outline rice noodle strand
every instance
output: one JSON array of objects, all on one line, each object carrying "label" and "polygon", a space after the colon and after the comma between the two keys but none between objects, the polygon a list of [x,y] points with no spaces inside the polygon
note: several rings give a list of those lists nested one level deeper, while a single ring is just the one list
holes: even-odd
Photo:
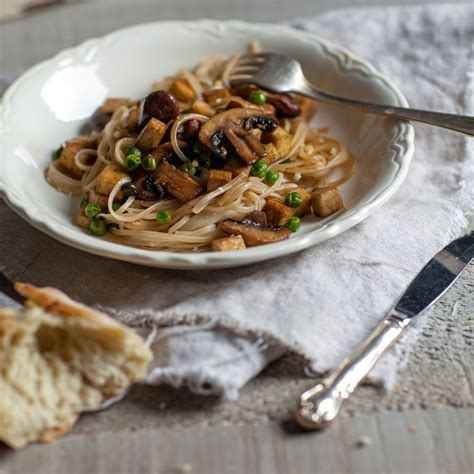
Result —
[{"label": "rice noodle strand", "polygon": [[[270,169],[280,172],[276,183],[268,184],[264,178],[259,178],[242,173],[224,185],[183,204],[176,199],[169,198],[157,201],[142,201],[133,196],[125,198],[122,191],[133,179],[128,176],[119,180],[107,196],[107,205],[98,216],[108,224],[116,224],[108,227],[108,235],[112,240],[137,247],[180,252],[209,251],[212,240],[223,236],[218,224],[225,219],[241,220],[251,211],[263,209],[269,196],[283,200],[289,191],[301,186],[311,193],[316,188],[341,185],[354,173],[356,161],[343,143],[328,134],[328,130],[323,128],[310,128],[308,123],[302,118],[280,120],[280,125],[293,136],[289,152],[271,165]],[[98,176],[107,165],[113,165],[128,174],[126,156],[128,148],[136,146],[137,134],[127,130],[127,121],[135,105],[118,107],[102,131],[93,135],[98,147],[79,150],[74,157],[74,165],[82,174],[81,179],[72,178],[62,164],[55,161],[47,168],[47,180],[61,192],[86,196],[95,189]],[[176,78],[184,78],[192,88],[196,98],[201,99],[209,89],[230,88],[229,75],[241,56],[237,54],[228,59],[216,55],[201,63],[192,71],[181,71],[177,77],[165,78],[155,84],[155,88],[168,88]],[[171,145],[175,154],[185,163],[191,159],[182,151],[178,137],[180,127],[189,120],[208,121],[208,117],[195,113],[184,113],[168,125]],[[232,94],[222,100],[219,107],[226,107],[230,102],[244,107],[260,107]],[[171,222],[163,225],[156,220],[157,212],[168,211],[172,217]],[[207,181],[208,169],[198,166],[200,176],[193,178],[204,185]],[[257,42],[252,42],[250,50],[257,53],[261,50]],[[122,203],[118,209],[114,204],[118,202]]]}]

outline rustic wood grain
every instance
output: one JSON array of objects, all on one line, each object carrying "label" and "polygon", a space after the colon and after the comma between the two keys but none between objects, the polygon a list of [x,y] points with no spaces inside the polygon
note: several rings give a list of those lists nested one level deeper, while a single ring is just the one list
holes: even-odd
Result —
[{"label": "rustic wood grain", "polygon": [[[168,389],[136,391],[122,403],[103,413],[83,417],[71,434],[52,445],[34,445],[16,453],[0,446],[0,474],[127,473],[245,473],[280,474],[298,473],[466,473],[474,471],[474,412],[472,408],[421,410],[373,414],[374,409],[441,404],[473,405],[473,360],[472,327],[474,270],[436,307],[423,336],[431,339],[431,358],[428,345],[420,341],[400,379],[398,390],[382,397],[375,389],[363,388],[346,408],[360,416],[342,419],[327,432],[306,434],[292,431],[291,424],[268,423],[268,419],[281,420],[299,392],[311,383],[294,370],[270,369],[265,376],[251,382],[238,402],[222,404]],[[35,63],[82,41],[134,23],[167,19],[234,18],[258,21],[280,21],[299,16],[314,15],[326,10],[348,6],[421,3],[419,0],[239,0],[90,0],[76,4],[39,11],[25,18],[0,23],[0,76],[13,77]],[[367,437],[370,444],[365,447],[355,447],[362,437]]]},{"label": "rustic wood grain", "polygon": [[[312,433],[301,432],[288,425],[274,423],[240,426],[203,427],[177,430],[149,429],[130,432],[124,431],[87,436],[72,436],[61,439],[54,445],[34,445],[16,454],[3,448],[0,452],[2,474],[22,474],[31,473],[44,474],[84,473],[117,474],[144,473],[166,474],[177,473],[229,474],[352,473],[376,474],[427,473],[470,473],[474,465],[473,448],[474,419],[471,409],[444,409],[382,414],[343,419],[324,432]],[[366,439],[366,446],[359,446],[361,439]]]}]

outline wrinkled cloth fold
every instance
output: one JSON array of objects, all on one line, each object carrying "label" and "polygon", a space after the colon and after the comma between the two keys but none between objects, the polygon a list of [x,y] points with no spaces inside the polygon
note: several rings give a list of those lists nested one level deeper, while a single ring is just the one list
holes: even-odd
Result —
[{"label": "wrinkled cloth fold", "polygon": [[[0,202],[0,270],[13,279],[57,287],[83,302],[98,307],[133,326],[152,323],[159,328],[153,347],[155,357],[147,381],[154,384],[165,382],[177,387],[185,385],[200,393],[217,393],[236,399],[240,389],[272,360],[291,349],[305,357],[313,370],[321,372],[333,367],[365,338],[394,303],[425,262],[449,241],[463,234],[473,213],[474,191],[474,144],[460,134],[425,126],[417,126],[415,155],[407,178],[397,194],[385,205],[357,226],[317,246],[292,256],[237,269],[187,272],[147,268],[93,256],[70,248],[38,232]],[[313,18],[297,20],[293,25],[346,47],[373,64],[402,90],[412,107],[468,114],[473,114],[473,101],[472,6],[448,5],[340,10]],[[384,358],[372,373],[372,378],[390,388],[423,324],[422,318]]]}]

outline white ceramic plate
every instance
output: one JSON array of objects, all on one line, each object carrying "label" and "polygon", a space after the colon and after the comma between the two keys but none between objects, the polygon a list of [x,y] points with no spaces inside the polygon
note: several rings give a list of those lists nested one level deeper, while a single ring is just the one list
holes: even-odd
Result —
[{"label": "white ceramic plate", "polygon": [[320,126],[329,126],[332,133],[342,140],[357,158],[359,163],[357,173],[341,188],[347,210],[323,223],[308,217],[299,232],[286,241],[235,252],[174,253],[133,248],[93,236],[73,224],[78,202],[54,190],[45,180],[44,171],[50,162],[51,152],[64,140],[77,135],[82,125],[107,96],[139,98],[147,94],[152,82],[183,67],[190,67],[210,54],[218,52],[227,55],[244,50],[251,39],[258,39],[265,50],[280,52],[299,59],[309,79],[321,87],[339,94],[386,104],[407,106],[406,100],[397,88],[370,65],[346,51],[314,36],[282,26],[260,24],[203,20],[196,22],[161,22],[140,25],[118,31],[102,38],[88,41],[75,48],[63,52],[31,69],[13,84],[5,94],[0,112],[0,194],[14,210],[36,228],[69,245],[95,254],[151,266],[182,269],[221,268],[243,265],[293,253],[323,241],[355,225],[384,203],[394,194],[406,175],[414,149],[414,131],[409,124],[321,105],[314,122]]}]

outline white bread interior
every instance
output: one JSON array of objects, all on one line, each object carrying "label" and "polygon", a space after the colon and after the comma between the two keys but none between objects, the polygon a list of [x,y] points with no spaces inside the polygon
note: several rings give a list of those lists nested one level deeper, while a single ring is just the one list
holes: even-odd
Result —
[{"label": "white bread interior", "polygon": [[142,339],[131,330],[104,314],[73,301],[60,291],[50,288],[39,288],[25,284],[16,284],[17,291],[27,298],[26,308],[20,310],[0,309],[0,440],[13,448],[20,448],[33,441],[50,442],[71,428],[83,409],[94,407],[125,390],[129,384],[144,377],[152,355]]}]

